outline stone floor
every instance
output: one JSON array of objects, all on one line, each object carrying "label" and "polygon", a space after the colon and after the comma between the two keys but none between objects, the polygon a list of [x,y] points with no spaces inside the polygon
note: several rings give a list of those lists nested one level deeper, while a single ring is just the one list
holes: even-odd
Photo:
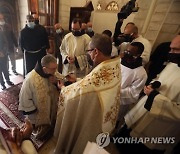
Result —
[{"label": "stone floor", "polygon": [[[51,138],[38,152],[38,154],[52,154],[55,148],[55,144],[56,145],[54,140]],[[108,145],[109,146],[104,149],[111,154],[120,154],[115,145],[116,144],[111,143]]]}]

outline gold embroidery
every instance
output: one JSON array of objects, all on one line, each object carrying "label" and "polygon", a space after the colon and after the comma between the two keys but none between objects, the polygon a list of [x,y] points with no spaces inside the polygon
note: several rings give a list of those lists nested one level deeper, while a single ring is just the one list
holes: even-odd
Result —
[{"label": "gold embroidery", "polygon": [[[48,89],[50,88],[47,89],[47,85],[46,87],[42,77],[34,71],[32,74],[32,78],[34,79],[34,86],[36,91],[37,103],[37,110],[38,108],[36,123],[39,124],[37,123],[42,123],[46,124],[50,123],[49,114],[47,112],[47,108],[48,94],[52,92]],[[44,112],[39,112],[39,111],[43,111]]]},{"label": "gold embroidery", "polygon": [[119,110],[120,101],[119,103],[120,97],[120,86],[118,86],[117,94],[115,98],[114,102],[110,109],[110,111],[108,111],[104,117],[104,119],[103,123],[106,123],[110,121],[113,127],[114,126],[115,126]]},{"label": "gold embroidery", "polygon": [[117,64],[115,67],[107,66],[102,67],[98,72],[93,72],[86,76],[86,77],[76,84],[66,87],[66,90],[62,92],[66,95],[70,92],[74,92],[80,89],[87,88],[88,88],[89,85],[93,85],[97,87],[111,83],[115,78],[119,79],[120,77],[120,65]]},{"label": "gold embroidery", "polygon": [[[66,100],[73,99],[75,99],[74,98],[92,91],[96,92],[95,91],[97,90],[98,92],[106,90],[112,88],[117,88],[117,92],[114,98],[112,106],[106,108],[106,112],[103,113],[103,118],[102,125],[105,124],[112,125],[109,127],[114,127],[116,123],[117,117],[118,116],[120,101],[119,103],[120,97],[120,84],[121,74],[120,67],[120,63],[118,59],[115,59],[117,60],[112,62],[114,63],[109,63],[109,61],[103,63],[102,65],[100,64],[96,70],[96,68],[89,74],[83,79],[73,84],[62,89],[60,99],[59,97],[60,102],[59,103],[59,107],[63,106],[66,101]],[[105,99],[103,103],[108,103]]]},{"label": "gold embroidery", "polygon": [[64,95],[61,94],[63,93],[60,93],[58,105],[58,109],[59,108],[62,106],[64,106],[63,101],[64,103],[65,99]]}]

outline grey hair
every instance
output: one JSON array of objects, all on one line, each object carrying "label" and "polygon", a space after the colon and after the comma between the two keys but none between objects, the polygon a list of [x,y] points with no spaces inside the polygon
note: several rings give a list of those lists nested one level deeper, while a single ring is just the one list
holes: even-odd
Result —
[{"label": "grey hair", "polygon": [[92,48],[96,48],[102,52],[105,56],[111,56],[112,48],[112,43],[110,37],[106,35],[102,34],[95,34],[92,38],[90,44],[92,47]]},{"label": "grey hair", "polygon": [[43,67],[47,67],[50,63],[57,63],[57,61],[55,57],[49,54],[47,55],[45,55],[41,60],[41,64]]}]

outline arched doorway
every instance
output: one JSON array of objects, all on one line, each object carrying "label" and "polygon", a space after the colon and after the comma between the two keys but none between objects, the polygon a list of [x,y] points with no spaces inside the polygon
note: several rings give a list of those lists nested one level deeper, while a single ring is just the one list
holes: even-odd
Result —
[{"label": "arched doorway", "polygon": [[18,20],[19,21],[17,17],[17,8],[16,10],[17,3],[16,5],[17,1],[15,0],[1,0],[0,3],[0,11],[4,16],[6,22],[11,25],[12,28],[14,33],[15,33],[16,37],[18,37],[18,32],[19,34],[18,27],[18,22],[19,24]]}]

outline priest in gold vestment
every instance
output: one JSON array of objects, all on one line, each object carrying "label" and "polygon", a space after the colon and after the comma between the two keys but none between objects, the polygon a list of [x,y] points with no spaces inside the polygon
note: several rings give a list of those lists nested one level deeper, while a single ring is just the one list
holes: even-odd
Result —
[{"label": "priest in gold vestment", "polygon": [[35,68],[26,76],[26,78],[23,83],[19,96],[19,105],[18,109],[23,112],[24,115],[29,119],[33,126],[33,133],[36,137],[37,138],[42,138],[50,129],[54,128],[54,123],[55,125],[57,107],[59,92],[57,88],[54,83],[55,77],[55,73],[57,69],[57,63],[56,58],[50,55],[47,55],[42,58],[41,63],[38,63]]},{"label": "priest in gold vestment", "polygon": [[95,142],[97,135],[103,132],[111,133],[115,126],[119,110],[120,94],[121,77],[120,70],[120,61],[119,57],[111,59],[112,44],[110,38],[104,35],[96,34],[92,39],[89,45],[89,53],[94,65],[94,69],[85,77],[81,80],[69,86],[61,88],[61,91],[56,123],[54,135],[56,139],[56,143],[55,154],[82,154],[88,141]]}]

